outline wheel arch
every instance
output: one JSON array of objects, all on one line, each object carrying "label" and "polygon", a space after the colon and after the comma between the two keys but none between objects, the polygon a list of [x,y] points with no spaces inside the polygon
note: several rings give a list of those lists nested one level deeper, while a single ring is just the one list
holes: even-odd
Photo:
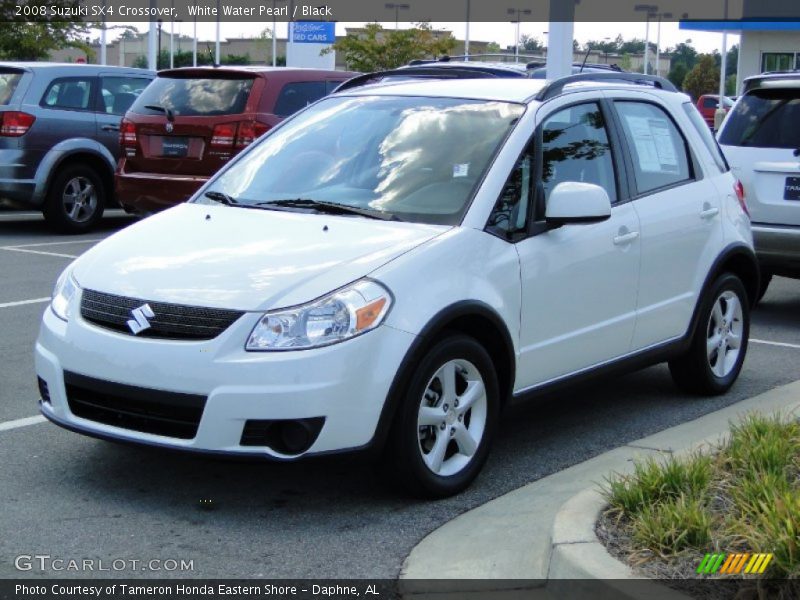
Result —
[{"label": "wheel arch", "polygon": [[84,140],[72,139],[58,144],[50,150],[40,164],[36,177],[37,183],[34,194],[38,204],[44,203],[53,181],[61,169],[74,164],[91,166],[102,180],[106,193],[106,199],[113,199],[114,183],[114,173],[116,166],[116,161],[106,147],[99,143],[88,139]]},{"label": "wheel arch", "polygon": [[686,339],[691,340],[696,330],[698,323],[700,306],[705,295],[712,284],[722,273],[729,272],[740,278],[748,296],[748,302],[750,309],[757,303],[760,278],[760,269],[755,253],[752,248],[742,243],[735,243],[726,247],[712,264],[704,281],[696,303],[691,323]]},{"label": "wheel arch", "polygon": [[393,379],[382,410],[376,430],[370,445],[373,451],[379,453],[383,450],[396,413],[401,401],[405,383],[409,380],[415,366],[432,344],[448,333],[461,333],[476,339],[486,350],[494,365],[500,389],[501,408],[508,403],[512,395],[516,372],[516,355],[511,335],[503,320],[495,310],[484,302],[467,300],[455,303],[443,309],[428,321],[407,351]]}]

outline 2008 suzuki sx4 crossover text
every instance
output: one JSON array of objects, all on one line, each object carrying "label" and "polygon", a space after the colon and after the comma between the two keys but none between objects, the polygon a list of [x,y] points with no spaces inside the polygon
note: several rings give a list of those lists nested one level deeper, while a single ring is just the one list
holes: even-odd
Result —
[{"label": "2008 suzuki sx4 crossover text", "polygon": [[377,450],[388,470],[413,493],[436,497],[456,493],[470,484],[484,463],[504,405],[560,384],[621,367],[632,368],[667,360],[677,385],[696,394],[723,394],[739,375],[747,348],[750,306],[758,289],[758,270],[743,193],[696,108],[663,79],[625,74],[581,74],[558,80],[447,80],[370,85],[324,98],[282,123],[242,153],[195,194],[191,201],[139,222],[104,240],[69,266],[59,278],[34,351],[44,416],[65,428],[97,437],[186,450],[287,460],[340,451]]}]

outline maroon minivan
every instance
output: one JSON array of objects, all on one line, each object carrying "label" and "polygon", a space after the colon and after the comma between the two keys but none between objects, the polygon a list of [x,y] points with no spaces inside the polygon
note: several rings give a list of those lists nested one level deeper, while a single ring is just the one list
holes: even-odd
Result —
[{"label": "maroon minivan", "polygon": [[185,201],[212,175],[236,154],[283,119],[333,91],[338,85],[358,73],[295,68],[239,67],[170,68],[159,72],[155,80],[138,96],[120,124],[120,143],[123,151],[117,167],[115,185],[117,199],[127,211],[145,214],[163,209]]}]

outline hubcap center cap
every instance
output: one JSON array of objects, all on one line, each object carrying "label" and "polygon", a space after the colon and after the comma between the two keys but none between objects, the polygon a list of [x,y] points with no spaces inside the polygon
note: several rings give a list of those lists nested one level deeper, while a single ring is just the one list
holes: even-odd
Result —
[{"label": "hubcap center cap", "polygon": [[448,425],[452,425],[456,422],[457,418],[457,414],[455,410],[454,409],[450,409],[447,413],[445,418],[446,422]]}]

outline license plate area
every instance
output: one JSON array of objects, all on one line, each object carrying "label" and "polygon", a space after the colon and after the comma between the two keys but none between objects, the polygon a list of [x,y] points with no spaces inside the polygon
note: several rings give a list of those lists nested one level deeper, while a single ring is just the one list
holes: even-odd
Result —
[{"label": "license plate area", "polygon": [[800,200],[800,177],[786,177],[785,185],[784,190],[784,200],[792,200],[796,201]]},{"label": "license plate area", "polygon": [[161,146],[161,156],[166,157],[187,157],[189,146],[189,137],[162,137]]}]

